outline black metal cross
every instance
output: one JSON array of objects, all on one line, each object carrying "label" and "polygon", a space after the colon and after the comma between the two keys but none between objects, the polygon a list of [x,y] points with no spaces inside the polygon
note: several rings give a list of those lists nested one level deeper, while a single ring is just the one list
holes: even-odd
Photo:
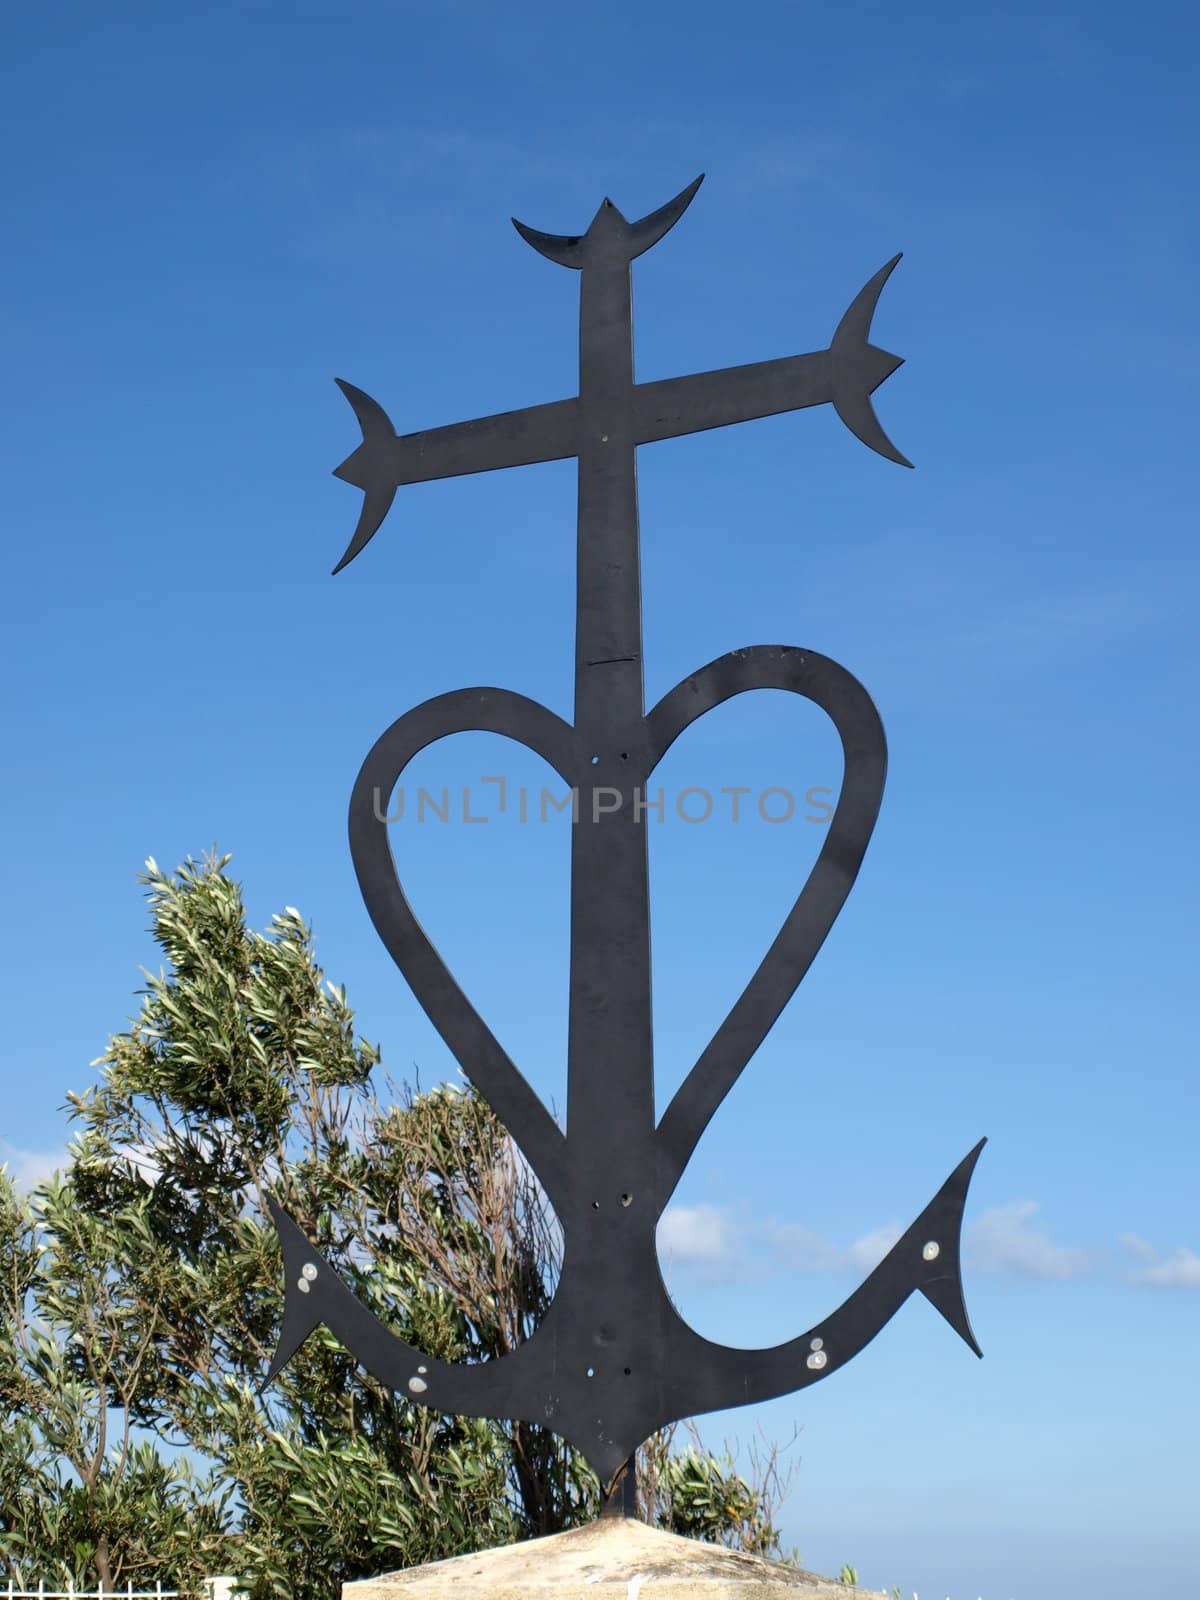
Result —
[{"label": "black metal cross", "polygon": [[[959,1240],[966,1191],[983,1142],[971,1151],[887,1256],[840,1308],[790,1343],[753,1352],[711,1344],[681,1320],[660,1277],[655,1229],[705,1127],[803,978],[851,889],[879,812],[887,752],[880,719],[864,688],[838,664],[812,651],[784,646],[752,646],[717,659],[675,687],[648,714],[644,707],[636,447],[653,441],[828,402],[857,437],[881,455],[907,466],[878,423],[869,397],[901,361],[867,342],[876,301],[899,256],[880,269],[850,304],[827,350],[642,385],[633,379],[630,265],[684,214],[700,178],[663,208],[632,224],[606,199],[584,236],[560,238],[514,224],[537,252],[581,273],[579,396],[400,438],[372,398],[342,382],[363,430],[363,443],[336,472],[366,493],[361,518],[337,572],[370,541],[402,484],[570,457],[578,457],[577,634],[573,725],[528,698],[490,687],[455,691],[429,700],[394,722],[368,755],[351,796],[350,843],[361,890],[379,935],[464,1071],[500,1117],[541,1181],[563,1229],[564,1255],[557,1295],[536,1334],[506,1359],[468,1368],[435,1361],[392,1335],[343,1285],[292,1220],[273,1204],[288,1279],[284,1321],[268,1382],[322,1321],[375,1377],[436,1410],[540,1422],[571,1440],[597,1469],[612,1505],[630,1506],[629,1459],[653,1431],[678,1418],[775,1397],[824,1378],[854,1356],[918,1290],[978,1354],[962,1295]],[[841,792],[818,859],[770,949],[657,1123],[655,1118],[645,784],[675,738],[704,712],[735,695],[759,688],[789,689],[823,707],[839,731],[845,759]],[[460,988],[419,924],[398,880],[380,807],[413,757],[433,741],[464,730],[503,733],[541,755],[580,797],[572,839],[567,1128],[560,1129]]]}]

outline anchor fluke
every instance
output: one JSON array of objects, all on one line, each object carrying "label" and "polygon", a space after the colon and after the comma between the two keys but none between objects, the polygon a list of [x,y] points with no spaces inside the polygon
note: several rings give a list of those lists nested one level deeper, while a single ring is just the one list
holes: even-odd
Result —
[{"label": "anchor fluke", "polygon": [[337,384],[354,410],[363,434],[363,443],[333,471],[335,476],[363,490],[365,497],[358,523],[348,547],[333,570],[335,576],[364,548],[382,523],[394,500],[397,484],[388,451],[397,438],[395,430],[385,411],[372,397],[348,382],[337,378]]},{"label": "anchor fluke", "polygon": [[832,373],[832,402],[840,419],[860,441],[887,459],[909,468],[913,465],[890,441],[879,422],[869,396],[903,363],[903,359],[870,344],[869,337],[872,318],[884,285],[901,258],[898,254],[874,275],[854,299],[841,319],[830,345]]}]

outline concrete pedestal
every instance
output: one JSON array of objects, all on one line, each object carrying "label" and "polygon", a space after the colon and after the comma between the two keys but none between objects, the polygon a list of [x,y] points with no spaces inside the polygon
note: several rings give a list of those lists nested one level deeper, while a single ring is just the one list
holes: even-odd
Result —
[{"label": "concrete pedestal", "polygon": [[880,1592],[850,1587],[800,1570],[649,1528],[637,1520],[611,1517],[568,1532],[476,1554],[467,1555],[343,1585],[343,1600],[790,1600],[887,1600]]}]

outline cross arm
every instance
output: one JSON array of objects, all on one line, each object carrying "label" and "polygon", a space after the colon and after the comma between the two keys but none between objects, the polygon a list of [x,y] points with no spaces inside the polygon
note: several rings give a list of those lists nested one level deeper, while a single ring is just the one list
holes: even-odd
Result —
[{"label": "cross arm", "polygon": [[578,400],[571,398],[398,437],[384,409],[365,392],[342,380],[337,380],[362,427],[363,442],[335,471],[335,476],[364,490],[365,500],[355,533],[335,572],[339,571],[366,545],[386,516],[398,486],[565,458],[578,453]]},{"label": "cross arm", "polygon": [[886,436],[872,408],[870,396],[902,363],[902,359],[869,343],[869,333],[874,310],[883,287],[900,258],[895,257],[881,268],[856,296],[841,319],[829,347],[821,351],[637,386],[634,397],[635,437],[641,444],[830,402],[847,428],[872,450],[901,465],[911,465]]},{"label": "cross arm", "polygon": [[829,402],[833,399],[832,358],[829,349],[819,352],[759,362],[636,386],[634,404],[636,438],[639,445]]},{"label": "cross arm", "polygon": [[364,478],[386,466],[394,486],[570,457],[577,452],[577,400],[572,398],[397,437],[388,421],[391,438],[372,436],[364,425],[364,443],[335,470],[335,476],[365,489]]}]

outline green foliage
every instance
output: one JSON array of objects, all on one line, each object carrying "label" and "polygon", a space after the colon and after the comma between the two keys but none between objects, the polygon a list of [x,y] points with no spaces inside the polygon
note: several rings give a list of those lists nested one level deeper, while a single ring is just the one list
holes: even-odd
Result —
[{"label": "green foliage", "polygon": [[147,1237],[145,1207],[135,1203],[106,1218],[84,1211],[69,1179],[51,1181],[30,1200],[20,1194],[0,1167],[0,1431],[0,1572],[20,1582],[46,1581],[84,1585],[101,1576],[106,1585],[157,1578],[187,1587],[199,1581],[228,1521],[228,1491],[211,1476],[198,1478],[186,1460],[164,1461],[152,1444],[134,1433],[133,1404],[142,1376],[151,1319],[136,1319],[119,1284]]},{"label": "green foliage", "polygon": [[[164,970],[148,977],[139,1015],[99,1058],[100,1082],[69,1101],[78,1130],[63,1176],[23,1198],[0,1170],[0,1575],[194,1589],[204,1572],[240,1574],[250,1596],[336,1597],[345,1580],[571,1526],[595,1514],[599,1486],[574,1450],[541,1428],[438,1415],[380,1388],[324,1331],[310,1339],[267,1395],[258,1395],[282,1312],[281,1265],[264,1198],[274,1193],[360,1298],[402,1336],[443,1360],[500,1358],[530,1336],[550,1302],[557,1273],[557,1231],[539,1190],[490,1109],[473,1092],[448,1085],[379,1102],[371,1082],[380,1052],[357,1036],[345,992],[324,980],[303,918],[289,907],[263,935],[248,931],[241,892],[215,856],[166,875],[151,860],[144,878]],[[666,1527],[763,1553],[776,1553],[774,1456],[762,1484],[752,1489],[732,1463],[658,1439],[643,1454],[646,1515]]]},{"label": "green foliage", "polygon": [[788,1486],[780,1473],[780,1450],[751,1451],[749,1479],[737,1468],[735,1451],[727,1446],[719,1456],[705,1450],[693,1429],[690,1441],[683,1449],[675,1449],[675,1428],[668,1429],[646,1444],[639,1459],[639,1479],[646,1519],[674,1533],[733,1548],[753,1555],[798,1564],[795,1552],[784,1555],[773,1515]]}]

